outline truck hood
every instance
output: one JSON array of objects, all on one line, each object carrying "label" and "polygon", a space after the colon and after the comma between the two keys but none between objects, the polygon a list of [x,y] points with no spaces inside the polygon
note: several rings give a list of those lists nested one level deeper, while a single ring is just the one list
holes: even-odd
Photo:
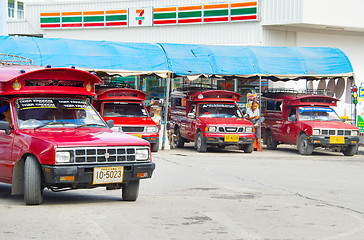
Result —
[{"label": "truck hood", "polygon": [[199,118],[199,120],[203,122],[207,125],[220,126],[248,126],[253,127],[253,124],[249,121],[243,118],[209,118],[203,117],[205,118]]},{"label": "truck hood", "polygon": [[20,130],[19,133],[35,138],[41,139],[54,144],[59,147],[85,147],[108,146],[149,146],[149,143],[147,141],[140,138],[129,135],[123,133],[115,132],[107,128],[85,128],[87,127],[75,129],[73,128],[44,128],[35,130],[31,129],[24,130]]},{"label": "truck hood", "polygon": [[157,126],[157,125],[151,118],[147,117],[104,117],[102,118],[106,121],[109,120],[113,120],[115,126]]},{"label": "truck hood", "polygon": [[339,121],[302,121],[299,123],[302,123],[313,128],[328,129],[332,129],[330,128],[337,129],[345,129],[358,130],[358,128],[356,126],[346,123]]}]

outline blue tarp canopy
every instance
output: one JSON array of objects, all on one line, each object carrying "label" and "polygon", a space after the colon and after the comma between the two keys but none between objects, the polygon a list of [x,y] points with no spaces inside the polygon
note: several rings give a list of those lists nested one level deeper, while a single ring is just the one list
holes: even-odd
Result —
[{"label": "blue tarp canopy", "polygon": [[353,70],[350,62],[346,55],[338,48],[318,47],[270,47],[236,46],[204,45],[180,44],[173,44],[161,43],[160,45],[163,47],[167,54],[171,71],[178,75],[197,75],[202,74],[209,75],[226,76],[230,75],[244,77],[255,76],[259,75],[265,77],[273,79],[293,79],[309,77],[317,78],[338,76],[345,77],[353,76]]},{"label": "blue tarp canopy", "polygon": [[247,46],[199,45],[194,44],[144,43],[131,43],[119,42],[40,38],[0,36],[0,53],[16,55],[32,59],[38,65],[50,65],[54,67],[68,67],[72,65],[92,71],[104,71],[110,74],[129,75],[138,75],[154,73],[165,78],[169,72],[181,76],[191,76],[197,77],[201,75],[214,76],[233,76],[245,78],[259,76],[271,79],[287,79],[337,77],[348,77],[353,76],[353,70],[350,61],[340,49],[324,47],[269,47]]},{"label": "blue tarp canopy", "polygon": [[165,77],[168,71],[168,67],[165,54],[158,44],[140,43],[125,43],[106,41],[97,41],[79,40],[17,37],[0,36],[0,53],[15,55],[31,59],[38,65],[42,66],[49,65],[53,67],[68,67],[73,66],[80,68],[97,71],[99,70],[122,75],[138,75],[155,73]]}]

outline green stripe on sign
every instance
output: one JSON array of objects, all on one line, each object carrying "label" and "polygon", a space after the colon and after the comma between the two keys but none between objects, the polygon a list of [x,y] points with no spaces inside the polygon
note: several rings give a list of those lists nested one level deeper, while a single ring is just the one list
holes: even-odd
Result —
[{"label": "green stripe on sign", "polygon": [[198,17],[202,17],[202,11],[194,11],[190,12],[179,12],[178,15],[179,18],[187,18]]},{"label": "green stripe on sign", "polygon": [[171,12],[167,13],[154,13],[154,19],[167,19],[176,18],[176,12]]},{"label": "green stripe on sign", "polygon": [[62,21],[63,23],[74,22],[82,22],[82,17],[80,16],[78,17],[62,17]]},{"label": "green stripe on sign", "polygon": [[231,9],[231,15],[239,15],[252,14],[256,14],[257,12],[257,8],[255,7],[253,8],[247,8],[235,9]]},{"label": "green stripe on sign", "polygon": [[104,16],[84,16],[84,22],[100,22],[104,21]]},{"label": "green stripe on sign", "polygon": [[42,18],[40,19],[40,23],[60,23],[60,17],[51,17],[47,18]]},{"label": "green stripe on sign", "polygon": [[227,16],[228,14],[228,9],[224,9],[220,10],[210,10],[204,11],[204,17],[222,16]]},{"label": "green stripe on sign", "polygon": [[127,15],[109,15],[111,16],[106,16],[106,21],[118,21],[127,20]]}]

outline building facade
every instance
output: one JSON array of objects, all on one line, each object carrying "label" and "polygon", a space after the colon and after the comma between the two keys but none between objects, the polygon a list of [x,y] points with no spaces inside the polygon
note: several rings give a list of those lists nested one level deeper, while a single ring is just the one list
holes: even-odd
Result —
[{"label": "building facade", "polygon": [[[111,0],[103,1],[58,1],[24,0],[24,15],[9,16],[7,24],[7,31],[8,35],[35,36],[49,38],[62,38],[132,42],[159,42],[205,44],[308,47],[338,47],[349,57],[354,69],[356,82],[359,86],[364,84],[364,30],[364,1],[358,0],[349,0],[344,2],[337,0],[189,0],[123,0],[115,1]],[[339,114],[350,116],[351,112],[350,88],[346,87],[344,96],[340,100]],[[307,81],[292,81],[287,84],[282,82],[268,83],[274,87],[290,86],[297,89],[306,88]],[[329,88],[329,80],[323,82],[313,81],[313,88]],[[243,87],[237,82],[231,82],[232,88],[238,91]],[[363,107],[359,101],[358,113],[364,113]],[[18,6],[18,1],[10,0],[7,2],[14,2],[14,6]]]}]

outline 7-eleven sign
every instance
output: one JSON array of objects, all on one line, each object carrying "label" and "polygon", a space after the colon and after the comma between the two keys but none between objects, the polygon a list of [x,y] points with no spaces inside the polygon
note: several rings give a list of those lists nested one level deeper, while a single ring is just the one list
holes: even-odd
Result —
[{"label": "7-eleven sign", "polygon": [[144,26],[152,26],[152,8],[129,8],[129,27]]}]

